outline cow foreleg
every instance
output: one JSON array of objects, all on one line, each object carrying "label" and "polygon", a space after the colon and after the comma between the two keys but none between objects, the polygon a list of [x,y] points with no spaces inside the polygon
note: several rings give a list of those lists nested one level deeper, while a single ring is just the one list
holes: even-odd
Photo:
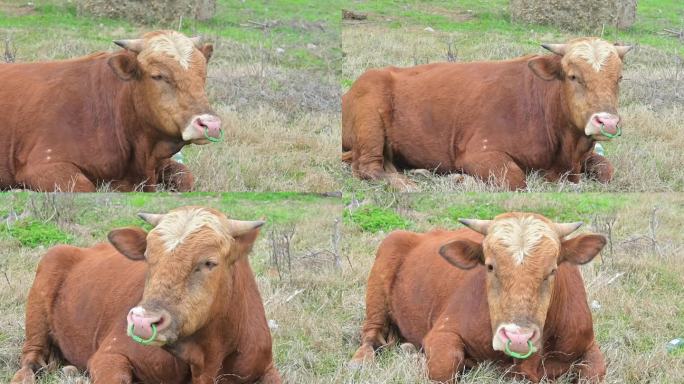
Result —
[{"label": "cow foreleg", "polygon": [[166,189],[179,192],[187,192],[192,190],[194,185],[194,177],[188,167],[171,159],[165,159],[157,168],[156,174],[158,183],[163,185]]},{"label": "cow foreleg", "polygon": [[[352,369],[360,368],[365,362],[374,360],[375,349],[386,345],[389,332],[390,319],[387,304],[387,294],[384,288],[386,284],[384,279],[384,275],[374,270],[371,273],[367,284],[366,297],[366,316],[363,325],[361,337],[361,345],[354,354],[348,365]],[[375,264],[380,267],[380,262]]]},{"label": "cow foreleg", "polygon": [[124,355],[109,353],[98,350],[88,361],[88,368],[93,384],[131,384],[133,380],[132,368],[129,361]]},{"label": "cow foreleg", "polygon": [[526,176],[524,170],[521,169],[511,157],[504,153],[500,152],[486,152],[473,155],[469,155],[461,161],[464,173],[480,179],[491,184],[496,185],[512,190],[520,190],[526,188]]},{"label": "cow foreleg", "polygon": [[96,186],[83,174],[79,168],[72,164],[68,163],[51,163],[47,164],[38,164],[28,165],[18,171],[16,177],[17,183],[29,189],[44,192],[62,191],[65,192],[96,192]]},{"label": "cow foreleg", "polygon": [[602,156],[593,152],[582,162],[582,172],[587,174],[591,178],[603,183],[607,183],[612,180],[614,169],[609,160],[603,156]]},{"label": "cow foreleg", "polygon": [[604,357],[595,340],[594,339],[591,346],[584,355],[582,364],[579,367],[578,371],[580,380],[588,380],[597,383],[602,382],[606,373],[606,365]]},{"label": "cow foreleg", "polygon": [[429,380],[447,383],[453,383],[457,380],[456,376],[458,372],[462,371],[465,365],[464,356],[464,345],[461,338],[455,333],[443,330],[439,331],[434,328],[426,335],[423,341],[423,346],[426,356]]}]

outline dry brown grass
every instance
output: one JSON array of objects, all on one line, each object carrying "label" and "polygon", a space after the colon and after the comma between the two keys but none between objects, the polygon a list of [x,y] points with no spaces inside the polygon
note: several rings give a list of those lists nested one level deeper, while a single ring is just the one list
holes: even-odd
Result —
[{"label": "dry brown grass", "polygon": [[[684,132],[680,126],[684,120],[682,79],[684,67],[675,55],[642,45],[627,56],[621,93],[621,113],[624,129],[623,136],[604,145],[607,157],[616,168],[614,180],[606,185],[584,179],[578,185],[566,182],[548,183],[537,177],[528,186],[528,191],[610,191],[617,192],[680,191],[684,186],[684,153],[678,149],[684,146]],[[342,33],[343,50],[345,54],[342,77],[347,85],[368,69],[390,65],[406,66],[446,60],[449,44],[458,61],[493,60],[512,58],[526,54],[546,52],[537,45],[542,42],[566,41],[571,35],[531,32],[516,37],[470,31],[454,32],[426,32],[423,26],[391,28],[384,23],[344,23]],[[421,177],[409,176],[422,191],[445,192],[496,192],[502,189],[476,180],[454,183],[453,178],[436,175]],[[345,180],[345,190],[387,190],[383,183]],[[351,177],[350,167],[346,167],[344,177]]]}]

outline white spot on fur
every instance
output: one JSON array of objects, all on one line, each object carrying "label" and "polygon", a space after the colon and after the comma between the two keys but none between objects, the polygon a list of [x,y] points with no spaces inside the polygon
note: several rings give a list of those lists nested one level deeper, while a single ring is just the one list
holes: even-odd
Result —
[{"label": "white spot on fur", "polygon": [[157,234],[163,242],[167,251],[172,251],[184,241],[191,234],[206,226],[223,236],[227,236],[225,229],[217,216],[207,210],[200,208],[189,208],[191,209],[178,210],[167,213],[156,227],[150,232]]},{"label": "white spot on fur", "polygon": [[574,43],[570,47],[567,54],[571,58],[575,57],[585,59],[589,65],[590,64],[595,71],[599,72],[603,67],[612,53],[618,54],[615,46],[601,39],[594,39],[590,40],[586,40]]},{"label": "white spot on fur", "polygon": [[170,57],[178,61],[181,67],[186,70],[189,68],[194,50],[194,44],[189,38],[175,31],[173,32],[152,37],[146,43],[146,47],[145,51],[149,50],[150,53],[160,53]]},{"label": "white spot on fur", "polygon": [[558,236],[554,229],[545,222],[530,215],[528,216],[518,216],[495,221],[489,230],[488,236],[502,246],[506,248],[507,252],[512,256],[516,264],[521,264],[526,256],[528,256],[541,241],[545,236],[553,241],[560,247]]}]

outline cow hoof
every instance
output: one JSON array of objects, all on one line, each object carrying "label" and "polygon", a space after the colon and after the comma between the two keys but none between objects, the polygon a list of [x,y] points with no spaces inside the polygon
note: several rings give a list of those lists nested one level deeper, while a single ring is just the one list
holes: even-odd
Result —
[{"label": "cow hoof", "polygon": [[72,378],[78,376],[79,372],[79,371],[76,367],[72,365],[67,365],[69,366],[64,366],[61,370],[65,377],[70,378]]},{"label": "cow hoof", "polygon": [[402,343],[400,346],[400,348],[404,353],[409,354],[414,354],[418,352],[416,346],[410,343]]},{"label": "cow hoof", "polygon": [[408,173],[412,175],[419,176],[427,178],[431,177],[433,174],[429,171],[426,169],[413,169],[415,170],[410,170]]},{"label": "cow hoof", "polygon": [[465,182],[465,175],[461,174],[454,174],[450,176],[452,183],[456,184],[460,184],[464,182]]},{"label": "cow hoof", "polygon": [[28,367],[24,367],[15,373],[13,378],[10,383],[13,384],[35,384],[35,377],[33,371]]},{"label": "cow hoof", "polygon": [[354,371],[362,370],[364,363],[363,361],[353,360],[348,363],[347,364],[348,369]]}]

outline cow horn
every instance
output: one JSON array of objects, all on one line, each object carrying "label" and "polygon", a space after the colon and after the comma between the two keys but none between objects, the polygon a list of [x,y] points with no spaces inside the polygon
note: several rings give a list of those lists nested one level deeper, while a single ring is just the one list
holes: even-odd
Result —
[{"label": "cow horn", "polygon": [[133,52],[138,53],[142,51],[143,49],[144,40],[142,39],[126,39],[122,40],[115,40],[114,43],[119,46],[125,49],[127,49]]},{"label": "cow horn", "polygon": [[203,37],[201,36],[191,37],[190,39],[197,48],[201,48],[201,44],[203,40]]},{"label": "cow horn", "polygon": [[458,221],[469,228],[484,235],[488,235],[487,234],[488,229],[493,220],[466,219],[459,218]]},{"label": "cow horn", "polygon": [[625,54],[629,52],[633,47],[634,46],[620,45],[616,45],[615,47],[620,58],[621,60],[625,55]]},{"label": "cow horn", "polygon": [[567,44],[542,44],[541,46],[545,49],[549,50],[551,52],[561,56],[564,56],[567,50]]},{"label": "cow horn", "polygon": [[139,217],[148,223],[154,226],[157,226],[164,216],[164,214],[157,214],[141,212],[137,214]]},{"label": "cow horn", "polygon": [[573,223],[555,223],[556,229],[556,231],[561,239],[577,230],[579,227],[583,225],[583,222],[575,222]]},{"label": "cow horn", "polygon": [[249,232],[255,229],[260,227],[265,224],[265,221],[260,220],[258,221],[246,221],[234,220],[228,219],[228,229],[231,236],[239,236]]}]

